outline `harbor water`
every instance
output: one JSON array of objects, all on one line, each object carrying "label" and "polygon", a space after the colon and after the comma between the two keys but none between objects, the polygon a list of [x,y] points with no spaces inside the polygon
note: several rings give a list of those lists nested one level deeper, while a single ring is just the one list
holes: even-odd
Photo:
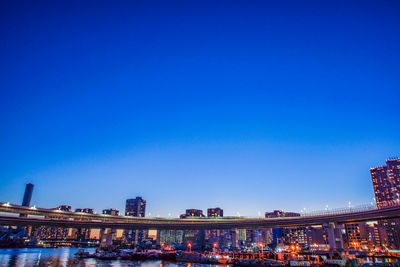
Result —
[{"label": "harbor water", "polygon": [[[27,248],[5,249],[0,249],[0,267],[6,266],[9,267],[17,266],[19,267],[44,266],[118,266],[153,267],[217,267],[218,265],[191,263],[184,263],[168,262],[159,260],[145,261],[119,260],[100,260],[91,258],[89,259],[77,259],[74,255],[78,250],[79,248],[62,247],[58,248]],[[85,251],[94,252],[96,248],[86,248]]]}]

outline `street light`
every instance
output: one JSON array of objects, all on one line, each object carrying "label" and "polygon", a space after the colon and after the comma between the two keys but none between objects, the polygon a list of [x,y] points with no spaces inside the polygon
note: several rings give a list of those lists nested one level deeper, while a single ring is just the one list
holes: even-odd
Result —
[{"label": "street light", "polygon": [[191,253],[191,249],[192,245],[191,243],[188,243],[189,251],[189,253]]},{"label": "street light", "polygon": [[260,259],[263,253],[263,244],[261,243],[259,243],[260,248],[261,246]]},{"label": "street light", "polygon": [[216,254],[217,243],[215,241],[213,244],[214,251]]}]

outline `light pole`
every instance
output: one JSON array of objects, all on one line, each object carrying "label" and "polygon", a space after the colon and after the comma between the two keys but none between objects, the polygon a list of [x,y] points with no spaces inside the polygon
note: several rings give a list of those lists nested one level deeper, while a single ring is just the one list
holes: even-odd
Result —
[{"label": "light pole", "polygon": [[260,254],[260,259],[263,253],[263,247],[262,243],[259,243],[259,245],[261,249]]},{"label": "light pole", "polygon": [[189,251],[189,253],[191,253],[191,249],[192,245],[191,243],[188,243]]},{"label": "light pole", "polygon": [[217,243],[215,242],[214,241],[213,246],[214,251],[212,251],[216,254]]}]

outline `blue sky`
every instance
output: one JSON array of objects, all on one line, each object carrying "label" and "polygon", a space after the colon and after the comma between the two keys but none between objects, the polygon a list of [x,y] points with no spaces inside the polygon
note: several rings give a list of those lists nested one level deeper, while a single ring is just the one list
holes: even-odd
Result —
[{"label": "blue sky", "polygon": [[350,201],[355,204],[369,203],[373,197],[369,168],[383,163],[386,158],[400,155],[399,93],[400,53],[400,3],[396,1],[171,1],[50,1],[22,2],[2,1],[0,11],[0,151],[0,200],[21,203],[25,182],[35,183],[33,204],[43,207],[54,207],[61,204],[69,204],[76,208],[91,207],[99,211],[104,208],[117,208],[123,211],[126,198],[141,196],[148,201],[148,210],[152,215],[177,216],[187,208],[223,207],[226,213],[256,216],[260,212],[278,209],[298,211],[302,209],[317,210],[328,207],[343,207]]}]

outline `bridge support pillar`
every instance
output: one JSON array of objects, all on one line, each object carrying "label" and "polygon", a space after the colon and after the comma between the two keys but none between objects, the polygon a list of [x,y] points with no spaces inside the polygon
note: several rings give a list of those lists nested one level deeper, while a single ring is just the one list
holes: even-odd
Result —
[{"label": "bridge support pillar", "polygon": [[112,228],[102,228],[100,231],[100,245],[99,247],[100,249],[109,248],[112,246],[114,237],[116,233],[116,229]]},{"label": "bridge support pillar", "polygon": [[232,232],[232,248],[239,248],[239,230],[236,228],[234,228]]},{"label": "bridge support pillar", "polygon": [[343,248],[342,228],[341,225],[339,225],[335,223],[327,223],[329,224],[325,224],[322,226],[326,229],[327,233],[330,250],[342,250]]}]

